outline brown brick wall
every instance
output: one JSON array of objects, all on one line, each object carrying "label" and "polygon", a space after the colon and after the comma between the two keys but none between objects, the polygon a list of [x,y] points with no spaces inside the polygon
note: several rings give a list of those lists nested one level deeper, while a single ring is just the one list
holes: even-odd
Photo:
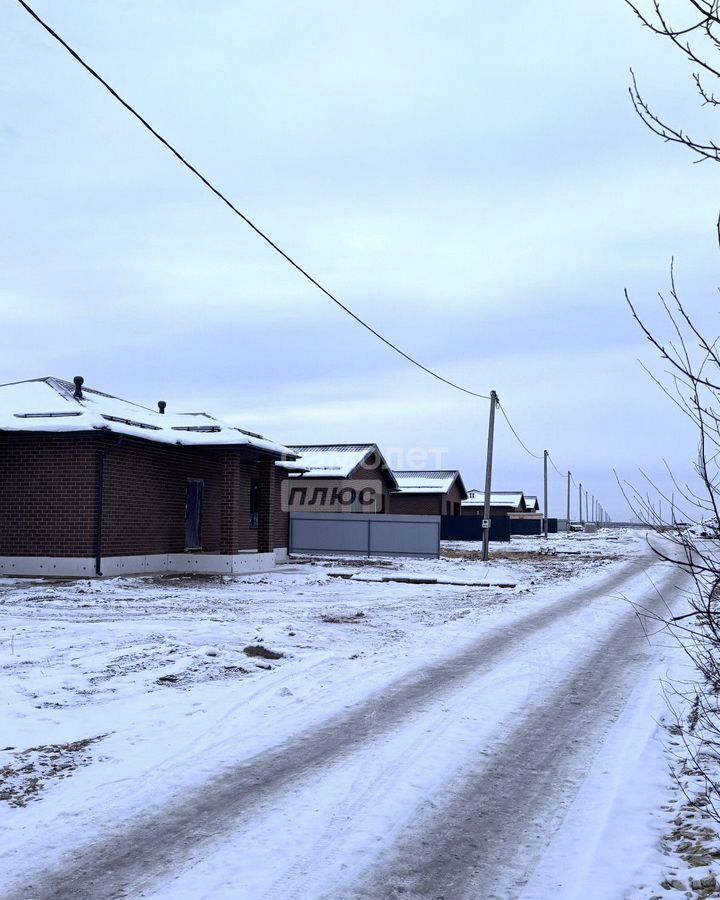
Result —
[{"label": "brown brick wall", "polygon": [[383,513],[389,513],[391,506],[390,493],[388,485],[388,477],[379,460],[371,460],[375,465],[369,466],[361,466],[352,476],[352,481],[378,481],[382,482],[382,509],[376,511]]},{"label": "brown brick wall", "polygon": [[220,492],[220,539],[218,552],[227,553],[234,553],[240,550],[252,550],[258,548],[258,529],[250,526],[250,490],[251,480],[259,478],[258,464],[244,459],[241,450],[222,451],[222,465],[223,471]]},{"label": "brown brick wall", "polygon": [[203,479],[202,552],[231,554],[243,550],[258,550],[258,529],[250,526],[250,481],[259,476],[259,463],[248,460],[245,451],[204,448],[174,447],[129,438],[106,457],[104,537],[104,555],[126,555],[138,553],[182,553],[185,549],[185,496],[187,479]]},{"label": "brown brick wall", "polygon": [[444,514],[444,494],[420,494],[405,493],[390,495],[390,513],[400,515],[439,515]]},{"label": "brown brick wall", "polygon": [[444,499],[443,510],[443,514],[447,514],[445,512],[446,502],[449,501],[452,505],[450,514],[456,515],[461,515],[461,503],[464,498],[465,500],[465,494],[462,492],[456,478]]},{"label": "brown brick wall", "polygon": [[390,511],[395,514],[418,515],[451,515],[460,514],[460,503],[464,496],[459,488],[457,478],[453,483],[449,491],[445,493],[423,494],[404,493],[391,495],[390,504]]},{"label": "brown brick wall", "polygon": [[[389,513],[391,508],[389,481],[389,476],[379,460],[372,457],[369,465],[360,467],[352,474],[351,478],[313,478],[312,473],[306,477],[292,479],[292,485],[299,489],[307,487],[305,503],[301,502],[300,496],[297,491],[292,494],[293,500],[292,511],[317,512],[368,512]],[[375,482],[381,484],[380,499],[380,509],[355,508],[348,503],[344,506],[337,504],[333,506],[329,502],[334,492],[341,492],[345,489],[353,487],[360,489],[358,483]],[[325,504],[311,503],[316,488],[323,488],[327,491]]]},{"label": "brown brick wall", "polygon": [[274,493],[275,469],[274,462],[269,459],[260,463],[259,468],[259,511],[257,535],[257,548],[260,553],[270,552],[273,548],[273,520],[272,516],[274,504]]},{"label": "brown brick wall", "polygon": [[[514,508],[503,506],[490,506],[490,513],[492,517],[508,515],[510,512],[514,512]],[[464,507],[462,510],[462,515],[474,515],[482,516],[484,512],[483,506]]]},{"label": "brown brick wall", "polygon": [[0,436],[0,555],[9,556],[52,555],[70,557],[90,556],[94,553],[96,477],[96,450],[100,441],[94,436],[76,436],[56,434],[33,434],[2,432]]},{"label": "brown brick wall", "polygon": [[287,480],[288,476],[287,472],[275,467],[273,489],[273,505],[272,509],[273,523],[273,549],[278,548],[287,548],[289,544],[289,512],[283,509],[283,483]]},{"label": "brown brick wall", "polygon": [[250,451],[169,446],[127,437],[119,443],[116,435],[84,434],[0,433],[0,556],[94,556],[98,455],[106,449],[103,530],[103,556],[185,552],[185,495],[187,478],[203,479],[202,549],[206,552],[227,553],[257,549],[260,529],[250,528],[250,479],[261,477],[260,516],[266,520],[264,545],[287,546],[287,515],[280,512],[275,503],[274,466],[270,461],[259,463],[250,458]]}]

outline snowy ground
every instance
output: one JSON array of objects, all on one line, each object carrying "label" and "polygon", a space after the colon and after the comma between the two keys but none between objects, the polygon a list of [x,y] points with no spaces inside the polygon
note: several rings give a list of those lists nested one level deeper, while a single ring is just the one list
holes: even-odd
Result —
[{"label": "snowy ground", "polygon": [[[539,538],[518,539],[494,549],[489,566],[479,561],[476,544],[448,543],[440,560],[300,560],[272,574],[239,578],[119,578],[101,582],[0,580],[0,690],[4,700],[0,721],[0,824],[3,844],[2,895],[17,897],[80,897],[77,883],[66,888],[43,873],[68,870],[68,859],[92,859],[93,846],[122,846],[136,820],[150,823],[197,819],[197,827],[169,832],[161,854],[180,841],[182,851],[133,873],[132,888],[85,876],[82,897],[208,898],[413,896],[413,889],[380,887],[372,873],[385,871],[396,858],[414,859],[413,834],[424,821],[432,834],[435,811],[478,774],[478,759],[497,753],[539,702],[561,706],[584,678],[590,690],[602,633],[614,642],[620,616],[628,619],[628,600],[654,596],[651,580],[668,590],[670,574],[651,567],[643,532],[631,531],[550,537],[548,554]],[[563,784],[541,837],[528,842],[513,892],[496,896],[551,897],[642,897],[671,872],[658,848],[668,824],[658,809],[671,787],[655,720],[663,712],[658,682],[672,651],[658,644],[620,678],[598,728],[583,720],[580,747],[558,775]],[[251,800],[230,815],[222,784],[263,759],[274,766],[243,786]],[[334,577],[339,572],[367,577],[420,575],[444,581],[515,583],[513,588],[365,581]],[[299,762],[282,793],[272,793],[263,780],[280,780],[278,765],[294,753]],[[326,733],[326,760],[302,737]],[[624,818],[634,823],[632,840],[618,823]],[[593,712],[580,692],[574,706]],[[486,670],[472,649],[488,653]],[[465,894],[447,887],[447,899]]]}]

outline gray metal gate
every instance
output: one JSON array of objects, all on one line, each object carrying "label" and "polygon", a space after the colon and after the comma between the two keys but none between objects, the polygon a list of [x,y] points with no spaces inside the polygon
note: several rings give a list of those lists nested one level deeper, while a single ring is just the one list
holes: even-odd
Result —
[{"label": "gray metal gate", "polygon": [[291,512],[290,517],[290,534],[289,549],[290,553],[406,556],[427,557],[439,557],[441,516],[423,516],[401,515]]}]

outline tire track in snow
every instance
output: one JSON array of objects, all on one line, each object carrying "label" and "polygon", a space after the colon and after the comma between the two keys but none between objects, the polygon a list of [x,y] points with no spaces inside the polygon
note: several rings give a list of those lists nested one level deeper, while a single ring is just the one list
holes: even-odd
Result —
[{"label": "tire track in snow", "polygon": [[[351,897],[355,900],[477,900],[507,900],[517,897],[564,816],[565,810],[582,782],[584,771],[603,737],[627,703],[638,673],[649,662],[643,645],[644,633],[633,610],[627,612],[599,647],[554,688],[542,704],[525,715],[516,729],[492,750],[489,760],[472,776],[455,785],[448,802],[438,809],[436,800],[431,811],[378,862],[380,868],[366,884],[333,894],[334,899]],[[658,609],[666,601],[657,593],[647,592],[645,607]],[[661,587],[678,575],[669,572]]]},{"label": "tire track in snow", "polygon": [[555,623],[588,607],[594,598],[608,596],[648,567],[647,555],[624,564],[590,587],[579,587],[562,600],[492,629],[448,660],[436,662],[389,685],[376,694],[316,728],[228,769],[199,789],[194,788],[162,808],[152,810],[73,852],[65,864],[52,870],[38,871],[32,882],[6,891],[4,900],[106,900],[140,896],[162,877],[193,863],[207,850],[207,844],[228,834],[243,815],[305,777],[322,770],[395,729],[430,704],[481,673],[490,671],[499,660],[522,643]]}]

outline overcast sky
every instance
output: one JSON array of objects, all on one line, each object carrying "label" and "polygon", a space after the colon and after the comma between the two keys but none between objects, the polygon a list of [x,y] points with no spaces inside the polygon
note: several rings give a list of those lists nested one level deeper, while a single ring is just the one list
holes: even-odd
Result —
[{"label": "overcast sky", "polygon": [[[627,92],[631,64],[648,99],[664,114],[717,139],[720,122],[699,111],[687,69],[668,45],[641,28],[622,1],[545,3],[409,2],[171,0],[98,2],[36,0],[35,8],[138,109],[282,246],[378,330],[443,375],[483,394],[496,389],[515,426],[535,453],[547,446],[561,470],[571,469],[617,520],[629,516],[611,470],[639,484],[638,466],[662,479],[663,458],[684,478],[695,454],[695,436],[641,368],[638,359],[663,372],[623,305],[627,286],[650,320],[657,321],[656,293],[666,288],[671,255],[689,305],[716,335],[718,171],[655,139],[634,115]],[[180,166],[14,2],[0,7],[0,203],[0,295],[3,329],[0,381],[82,374],[88,385],[151,406],[162,397],[173,410],[202,409],[287,443],[376,441],[397,468],[428,463],[461,470],[468,486],[482,487],[488,404],[443,386],[394,355],[303,280]],[[494,488],[542,491],[542,466],[522,450],[499,419]],[[565,512],[564,482],[552,475],[550,513]]]}]

